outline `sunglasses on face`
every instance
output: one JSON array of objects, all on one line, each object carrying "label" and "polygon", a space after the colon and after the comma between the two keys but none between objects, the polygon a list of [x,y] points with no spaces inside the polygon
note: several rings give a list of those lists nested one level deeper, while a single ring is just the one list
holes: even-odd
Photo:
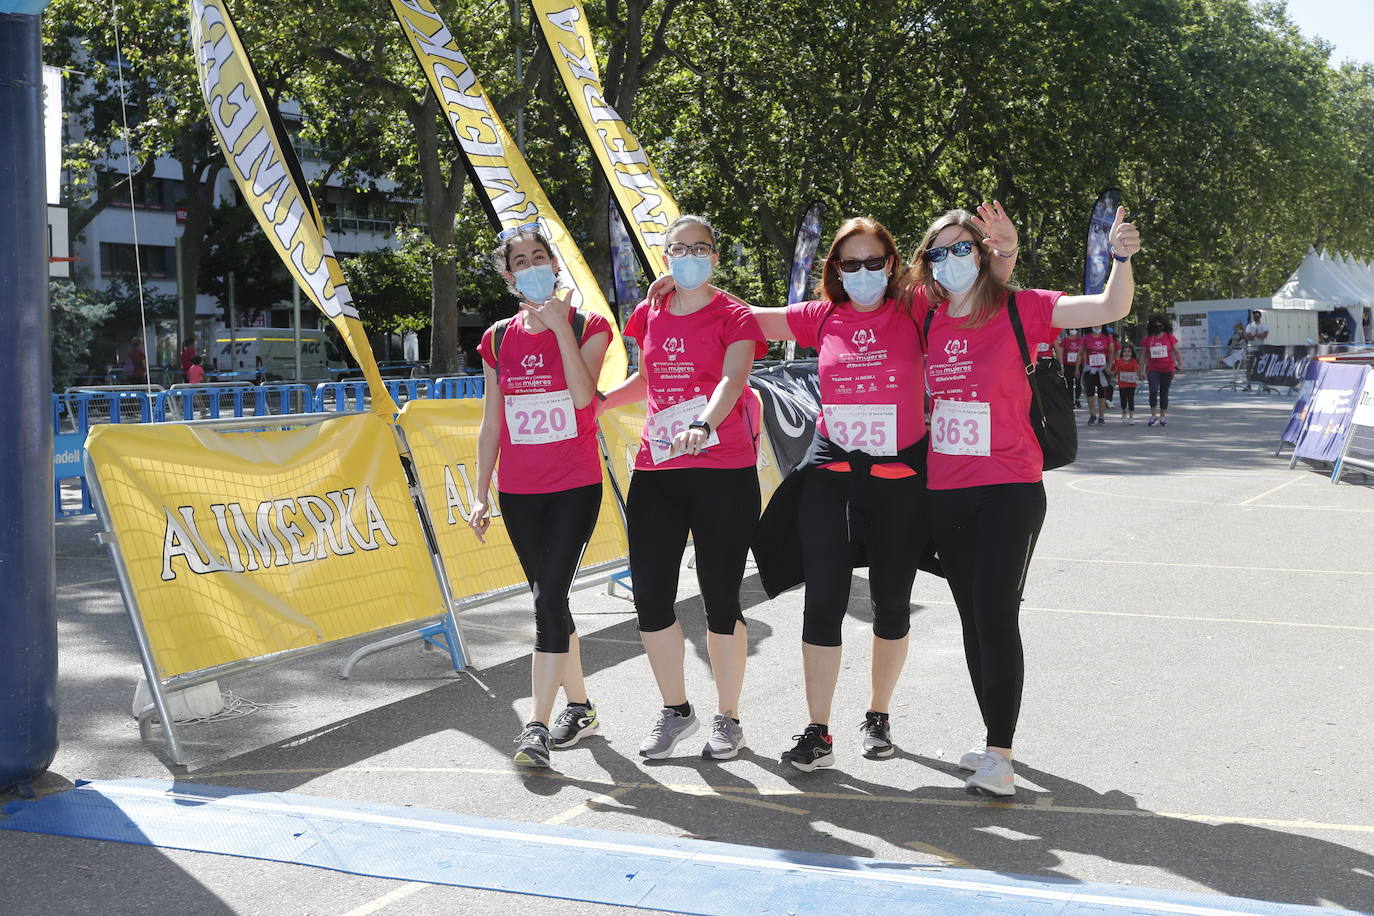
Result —
[{"label": "sunglasses on face", "polygon": [[972,240],[963,240],[944,246],[929,248],[925,254],[925,258],[928,263],[938,263],[942,261],[951,253],[957,257],[966,257],[972,252],[974,244]]},{"label": "sunglasses on face", "polygon": [[497,235],[498,241],[504,241],[513,238],[522,232],[527,230],[540,231],[540,226],[538,222],[532,222],[526,224],[502,229]]},{"label": "sunglasses on face", "polygon": [[849,258],[837,259],[836,263],[841,271],[852,273],[857,272],[862,268],[872,271],[881,270],[887,265],[888,256],[877,256],[864,259]]}]

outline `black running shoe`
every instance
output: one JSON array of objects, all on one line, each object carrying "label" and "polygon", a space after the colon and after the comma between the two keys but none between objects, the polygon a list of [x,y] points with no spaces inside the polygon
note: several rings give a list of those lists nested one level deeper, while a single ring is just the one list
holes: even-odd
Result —
[{"label": "black running shoe", "polygon": [[895,752],[895,748],[890,739],[890,724],[888,716],[872,711],[867,711],[864,722],[859,726],[863,735],[862,748],[864,756],[872,758],[886,758],[892,756]]},{"label": "black running shoe", "polygon": [[818,767],[831,767],[834,763],[833,740],[829,734],[822,734],[822,726],[813,724],[807,726],[802,735],[793,736],[797,743],[795,747],[783,753],[782,760],[789,763],[802,772],[811,772]]},{"label": "black running shoe", "polygon": [[517,750],[513,758],[515,764],[523,767],[544,768],[549,766],[549,730],[536,722],[527,725],[516,740]]},{"label": "black running shoe", "polygon": [[568,704],[554,721],[550,730],[551,743],[554,748],[567,748],[575,745],[584,738],[597,734],[599,730],[599,721],[594,705],[590,703],[583,705]]}]

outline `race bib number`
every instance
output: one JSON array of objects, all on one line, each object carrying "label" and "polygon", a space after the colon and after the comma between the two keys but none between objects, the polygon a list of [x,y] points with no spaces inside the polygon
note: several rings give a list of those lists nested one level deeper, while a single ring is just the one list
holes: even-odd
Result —
[{"label": "race bib number", "polygon": [[[659,464],[674,457],[671,453],[671,446],[673,439],[687,428],[689,424],[705,411],[708,401],[706,396],[699,396],[661,410],[646,418],[645,425],[652,460],[654,464]],[[719,436],[713,428],[702,448],[707,448],[719,444]]]},{"label": "race bib number", "polygon": [[897,405],[892,404],[874,405],[833,405],[824,407],[827,438],[849,451],[860,451],[879,457],[896,455]]},{"label": "race bib number", "polygon": [[1065,361],[1069,364],[1074,364],[1078,362],[1079,355],[1078,351],[1071,350],[1065,352]]},{"label": "race bib number", "polygon": [[1106,355],[1101,353],[1092,353],[1088,355],[1088,366],[1091,368],[1103,368],[1106,364]]},{"label": "race bib number", "polygon": [[1152,359],[1163,359],[1168,357],[1168,347],[1163,345],[1151,345],[1149,348],[1149,357]]},{"label": "race bib number", "polygon": [[941,454],[953,455],[986,456],[990,455],[990,404],[986,402],[974,402],[935,400],[930,434],[933,450]]},{"label": "race bib number", "polygon": [[1137,380],[1137,374],[1133,371],[1123,371],[1118,373],[1118,384],[1135,384]]},{"label": "race bib number", "polygon": [[1051,350],[1051,344],[1042,342],[1037,345],[1037,355],[1043,357],[1049,355]]},{"label": "race bib number", "polygon": [[508,395],[504,398],[506,423],[512,444],[546,444],[574,438],[577,434],[576,413],[570,392],[566,390],[520,395]]}]

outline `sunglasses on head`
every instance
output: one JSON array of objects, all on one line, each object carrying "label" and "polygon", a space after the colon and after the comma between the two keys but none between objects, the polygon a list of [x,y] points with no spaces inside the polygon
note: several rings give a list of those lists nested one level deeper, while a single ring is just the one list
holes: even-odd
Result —
[{"label": "sunglasses on head", "polygon": [[540,225],[537,221],[503,229],[497,234],[498,241],[504,241],[513,238],[522,232],[527,230],[540,231]]},{"label": "sunglasses on head", "polygon": [[856,272],[862,268],[873,271],[880,270],[886,266],[888,258],[886,255],[863,259],[851,258],[835,259],[840,270],[850,273]]},{"label": "sunglasses on head", "polygon": [[972,240],[961,240],[950,245],[930,248],[925,252],[925,260],[929,263],[938,263],[942,261],[951,253],[957,257],[966,257],[972,252],[974,244]]}]

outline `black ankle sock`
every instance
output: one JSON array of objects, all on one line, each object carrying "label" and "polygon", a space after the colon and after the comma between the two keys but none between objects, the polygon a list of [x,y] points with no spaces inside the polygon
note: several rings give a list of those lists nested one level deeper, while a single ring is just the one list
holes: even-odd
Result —
[{"label": "black ankle sock", "polygon": [[591,708],[592,704],[589,698],[587,700],[581,701],[570,701],[566,704],[570,707],[587,708]]},{"label": "black ankle sock", "polygon": [[889,713],[882,713],[871,710],[869,710],[866,715],[876,717],[883,721],[887,721],[890,717]]},{"label": "black ankle sock", "polygon": [[548,726],[544,723],[536,720],[531,721],[526,723],[524,728],[528,728],[536,726],[538,727],[547,729]]},{"label": "black ankle sock", "polygon": [[821,736],[825,736],[828,735],[828,727],[826,724],[816,723],[810,723],[807,728],[818,728]]},{"label": "black ankle sock", "polygon": [[679,705],[669,705],[665,707],[674,711],[682,717],[686,718],[691,716],[692,712],[690,702],[686,702]]}]

